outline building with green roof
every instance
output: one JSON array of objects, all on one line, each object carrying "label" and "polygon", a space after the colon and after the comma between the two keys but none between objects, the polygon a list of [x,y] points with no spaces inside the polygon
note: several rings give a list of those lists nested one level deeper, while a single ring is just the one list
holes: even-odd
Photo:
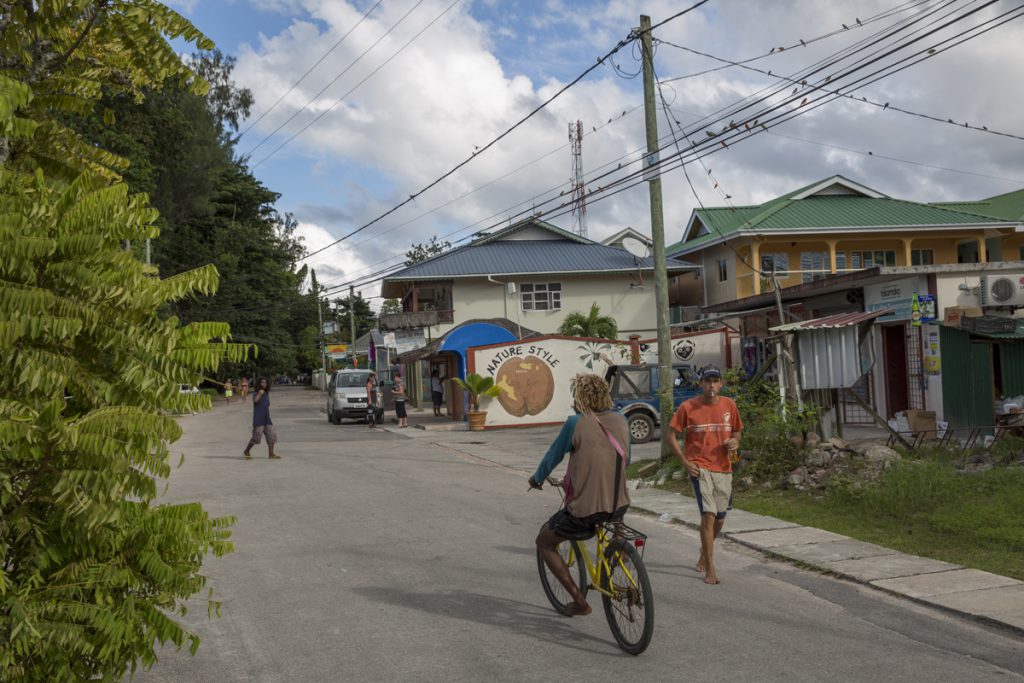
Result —
[{"label": "building with green roof", "polygon": [[693,210],[681,241],[666,248],[667,255],[702,265],[701,276],[676,278],[672,297],[678,305],[713,305],[770,291],[774,279],[779,287],[796,285],[831,275],[841,274],[878,266],[886,267],[1024,260],[1024,189],[974,202],[922,203],[894,198],[837,174],[756,206],[709,207]]}]

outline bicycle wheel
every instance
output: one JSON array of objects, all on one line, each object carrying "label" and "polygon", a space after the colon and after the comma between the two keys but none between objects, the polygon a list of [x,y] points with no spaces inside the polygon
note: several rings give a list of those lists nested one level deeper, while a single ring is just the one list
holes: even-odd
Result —
[{"label": "bicycle wheel", "polygon": [[[551,572],[543,558],[541,551],[537,549],[536,556],[542,586],[548,599],[557,612],[564,615],[568,615],[568,606],[573,603],[573,599],[565,588]],[[558,546],[559,553],[568,566],[571,575],[575,571],[577,579],[577,584],[582,592],[586,593],[587,588],[586,579],[586,570],[577,541],[565,541]]]},{"label": "bicycle wheel", "polygon": [[612,595],[602,595],[605,613],[612,633],[620,647],[629,654],[638,655],[648,647],[653,634],[654,621],[653,598],[649,578],[638,551],[631,544],[620,542],[609,547],[605,554],[606,562],[601,565],[601,587]]}]

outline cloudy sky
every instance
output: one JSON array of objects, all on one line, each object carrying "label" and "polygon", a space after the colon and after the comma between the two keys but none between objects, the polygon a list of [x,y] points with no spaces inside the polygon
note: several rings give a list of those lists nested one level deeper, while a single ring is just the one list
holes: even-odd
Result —
[{"label": "cloudy sky", "polygon": [[[583,122],[582,162],[590,191],[588,237],[599,240],[628,226],[650,235],[648,192],[644,183],[613,183],[637,168],[645,139],[639,54],[632,42],[494,146],[474,154],[593,65],[636,27],[643,12],[657,24],[692,4],[675,0],[175,0],[169,2],[237,60],[234,81],[254,92],[256,104],[238,148],[267,187],[282,194],[277,208],[294,214],[311,252],[368,223],[415,194],[415,200],[310,260],[322,283],[338,285],[398,263],[409,246],[437,236],[455,243],[536,210],[553,210],[546,219],[573,230],[573,215],[554,208],[568,191],[572,167],[567,124]],[[755,204],[837,173],[889,195],[921,202],[980,198],[1024,188],[1024,140],[996,134],[1024,135],[1024,19],[1014,20],[945,51],[953,36],[1022,6],[1014,0],[860,0],[713,0],[655,29],[655,67],[665,102],[693,143],[769,105],[789,119],[749,137],[709,147],[714,153],[687,166],[696,194],[678,166],[663,175],[667,242],[676,243],[698,199],[708,206]],[[915,52],[936,49],[928,60],[860,87],[852,82]],[[833,76],[851,96],[814,108],[815,82]],[[880,39],[901,23],[921,17],[930,14],[896,36],[920,41],[886,57],[896,38]],[[727,109],[744,98],[773,92],[765,87],[785,90],[744,113]],[[803,72],[822,59],[823,69],[805,85],[778,80]],[[668,155],[674,152],[668,118],[660,111],[658,125]],[[764,73],[725,65],[682,48],[741,62]],[[839,75],[872,54],[879,60],[842,79]],[[421,189],[469,158],[468,164],[420,195]],[[865,49],[832,65],[839,52],[867,44]],[[366,297],[377,295],[376,283],[359,287]],[[941,25],[974,10],[979,11],[943,29]],[[895,109],[936,117],[936,122]]]}]

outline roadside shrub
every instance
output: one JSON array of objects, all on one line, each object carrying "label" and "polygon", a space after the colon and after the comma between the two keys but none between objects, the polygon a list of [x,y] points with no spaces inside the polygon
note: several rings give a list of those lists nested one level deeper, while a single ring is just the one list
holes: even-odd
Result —
[{"label": "roadside shrub", "polygon": [[787,405],[784,410],[776,388],[771,382],[761,381],[751,384],[740,380],[738,370],[731,369],[726,372],[726,383],[730,389],[728,393],[736,402],[744,426],[741,450],[753,454],[753,458],[744,465],[744,473],[762,481],[775,481],[801,464],[803,457],[799,448],[792,443],[791,436],[802,434],[812,428],[816,421],[816,411],[807,405],[802,412],[795,404]]}]

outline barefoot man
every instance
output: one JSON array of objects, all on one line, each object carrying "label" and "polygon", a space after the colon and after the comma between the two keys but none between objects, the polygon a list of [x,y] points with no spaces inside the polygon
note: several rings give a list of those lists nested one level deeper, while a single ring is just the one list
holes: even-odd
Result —
[{"label": "barefoot man", "polygon": [[[721,532],[732,495],[732,454],[738,450],[743,425],[736,405],[730,398],[720,396],[722,385],[722,372],[713,364],[702,368],[699,373],[702,395],[682,402],[669,424],[674,436],[670,442],[676,456],[690,475],[700,513],[701,550],[696,570],[705,574],[704,583],[719,584],[714,562],[713,547],[714,540]],[[680,448],[679,437],[685,433],[685,448]]]}]

